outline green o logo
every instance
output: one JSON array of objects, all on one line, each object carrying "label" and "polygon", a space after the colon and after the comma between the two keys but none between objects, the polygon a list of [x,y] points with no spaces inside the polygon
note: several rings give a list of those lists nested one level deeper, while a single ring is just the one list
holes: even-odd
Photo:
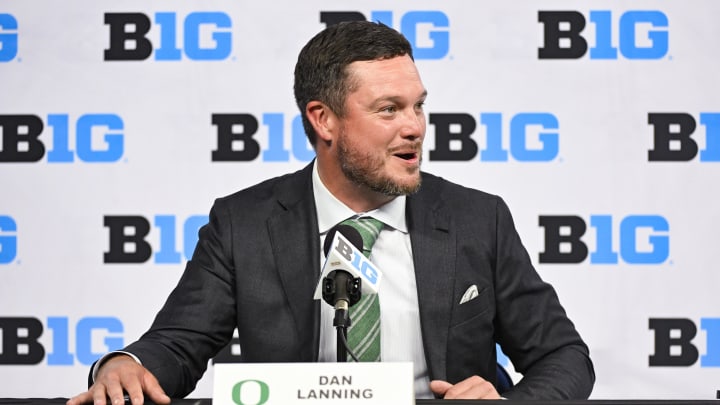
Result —
[{"label": "green o logo", "polygon": [[[268,400],[269,396],[269,386],[265,382],[258,380],[244,380],[237,383],[233,386],[232,393],[232,399],[235,404],[240,405],[261,405],[265,404]],[[254,383],[250,386],[256,386],[259,391],[259,397],[257,402],[251,403],[247,403],[242,401],[242,397],[243,387],[248,383]]]}]

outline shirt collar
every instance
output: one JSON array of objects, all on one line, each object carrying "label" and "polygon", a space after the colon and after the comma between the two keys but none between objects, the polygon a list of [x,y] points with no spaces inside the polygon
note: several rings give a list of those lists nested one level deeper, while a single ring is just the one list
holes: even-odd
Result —
[{"label": "shirt collar", "polygon": [[370,216],[383,222],[384,224],[404,233],[408,233],[405,214],[406,204],[406,196],[402,195],[397,197],[380,207],[371,211],[362,213],[356,213],[335,197],[325,186],[320,179],[316,160],[313,164],[313,172],[312,177],[314,198],[317,211],[318,224],[319,230],[321,235],[327,233],[332,227],[346,219],[355,216],[363,217]]}]

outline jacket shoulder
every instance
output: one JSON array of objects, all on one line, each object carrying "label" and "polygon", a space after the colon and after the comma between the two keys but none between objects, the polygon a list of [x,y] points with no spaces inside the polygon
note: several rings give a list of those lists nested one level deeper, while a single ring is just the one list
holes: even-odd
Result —
[{"label": "jacket shoulder", "polygon": [[422,199],[434,201],[440,201],[451,204],[456,203],[462,204],[466,203],[468,199],[475,201],[483,201],[487,203],[502,201],[501,197],[484,191],[472,188],[455,183],[435,175],[423,172],[422,175],[422,182],[421,187],[417,194]]},{"label": "jacket shoulder", "polygon": [[311,179],[312,169],[312,165],[309,165],[304,168],[292,173],[288,173],[283,175],[268,179],[228,195],[215,199],[215,205],[228,206],[242,206],[251,205],[257,209],[264,203],[269,203],[274,204],[279,203],[288,205],[293,203],[304,197],[306,193],[312,191],[312,183]]}]

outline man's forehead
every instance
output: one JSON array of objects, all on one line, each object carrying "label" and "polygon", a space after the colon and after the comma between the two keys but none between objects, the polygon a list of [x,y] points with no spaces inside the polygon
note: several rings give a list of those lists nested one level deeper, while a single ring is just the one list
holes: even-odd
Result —
[{"label": "man's forehead", "polygon": [[419,73],[412,59],[406,55],[388,59],[382,59],[367,61],[356,61],[348,65],[348,84],[351,91],[355,91],[364,85],[373,85],[390,86],[399,80],[417,81],[422,88],[422,84]]}]

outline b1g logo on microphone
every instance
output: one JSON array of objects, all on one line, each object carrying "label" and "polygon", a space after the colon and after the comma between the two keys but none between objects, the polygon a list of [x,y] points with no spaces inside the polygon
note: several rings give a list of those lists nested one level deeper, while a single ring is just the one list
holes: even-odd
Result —
[{"label": "b1g logo on microphone", "polygon": [[16,58],[18,50],[18,23],[16,19],[13,15],[0,13],[0,62],[8,62],[13,60]]},{"label": "b1g logo on microphone", "polygon": [[0,265],[12,263],[15,259],[17,255],[17,225],[15,220],[10,216],[4,215],[0,215]]},{"label": "b1g logo on microphone", "polygon": [[[82,114],[73,124],[68,114],[49,114],[46,120],[47,126],[51,131],[50,139],[40,139],[46,130],[42,119],[36,115],[0,115],[0,133],[2,137],[2,147],[0,151],[0,162],[38,162],[46,155],[48,163],[73,163],[76,157],[81,161],[89,163],[103,163],[120,161],[124,152],[124,137],[122,132],[124,125],[122,118],[115,114]],[[46,143],[51,140],[51,147],[47,148]]]},{"label": "b1g logo on microphone", "polygon": [[[589,59],[594,60],[618,60],[618,54],[626,59],[637,60],[646,60],[661,59],[667,55],[669,42],[668,19],[663,12],[656,10],[640,10],[626,11],[618,16],[609,10],[594,10],[589,12],[588,18],[578,11],[538,11],[538,20],[543,26],[543,45],[538,51],[538,59],[579,59],[586,55],[589,47]],[[583,33],[588,19],[594,28]],[[594,35],[594,43],[589,46],[588,41]]]},{"label": "b1g logo on microphone", "polygon": [[178,237],[176,227],[178,220],[175,215],[155,215],[152,229],[149,219],[142,216],[104,216],[104,225],[109,231],[109,250],[104,255],[104,263],[146,263],[153,255],[153,246],[146,240],[153,229],[159,243],[155,245],[154,264],[178,264],[191,257],[198,239],[197,235],[200,228],[208,222],[208,215],[194,215],[185,219],[182,226],[182,234],[178,236],[182,239],[182,253],[176,246]]},{"label": "b1g logo on microphone", "polygon": [[[594,249],[589,255],[591,264],[617,264],[620,260],[628,264],[662,264],[668,259],[670,241],[668,220],[658,215],[630,215],[619,220],[619,230],[614,229],[613,217],[609,215],[590,215],[590,226],[595,229]],[[539,254],[539,263],[581,263],[588,257],[589,245],[581,239],[587,231],[587,222],[579,216],[539,216],[539,225],[544,228],[545,250]],[[619,246],[619,251],[613,246],[616,239]]]},{"label": "b1g logo on microphone", "polygon": [[[379,275],[378,271],[370,261],[358,250],[353,248],[350,242],[341,235],[338,234],[337,242],[334,248],[335,252],[341,257],[350,262],[353,268],[363,276],[363,280],[376,288],[379,282]],[[331,267],[337,265],[330,261],[328,263]]]},{"label": "b1g logo on microphone", "polygon": [[[649,356],[649,367],[688,367],[694,365],[700,358],[700,367],[720,367],[720,318],[700,318],[700,327],[705,333],[705,342],[700,342],[696,339],[698,330],[696,323],[690,319],[682,318],[649,318],[649,329],[654,332],[654,343],[655,347],[654,354]],[[700,357],[697,343],[700,347],[705,346],[707,352]]]},{"label": "b1g logo on microphone", "polygon": [[[472,115],[465,113],[429,113],[429,124],[435,126],[435,146],[429,153],[429,161],[469,161],[477,158],[479,150],[479,160],[486,162],[507,162],[511,158],[519,162],[548,162],[557,158],[559,151],[559,121],[555,115],[545,112],[522,112],[505,119],[501,113],[480,113],[479,118],[480,125],[485,128],[486,137],[484,147],[481,151],[477,143],[472,137],[476,132],[477,122]],[[507,135],[503,135],[503,128],[506,124],[509,129]]]},{"label": "b1g logo on microphone", "polygon": [[[213,162],[244,162],[256,160],[259,156],[264,162],[287,162],[293,159],[303,162],[309,162],[315,157],[315,153],[309,142],[303,129],[301,117],[297,114],[288,122],[284,113],[263,113],[260,120],[254,115],[246,113],[237,114],[212,114],[211,120],[217,131],[217,148],[212,151],[211,158]],[[286,144],[286,123],[289,124],[289,145]]]},{"label": "b1g logo on microphone", "polygon": [[[695,158],[699,153],[699,162],[720,162],[720,113],[713,112],[700,113],[697,121],[689,113],[648,113],[648,122],[653,128],[653,148],[648,153],[648,160],[652,162],[665,161],[689,161]],[[697,141],[702,139],[702,131],[698,131],[698,123],[704,128],[705,140],[705,149],[700,149]]]},{"label": "b1g logo on microphone", "polygon": [[[183,17],[174,12],[158,12],[154,14],[154,22],[145,14],[138,12],[134,13],[104,13],[104,23],[109,26],[109,47],[104,52],[104,61],[133,61],[146,60],[154,53],[154,59],[158,61],[178,61],[184,58],[197,61],[211,61],[226,60],[232,53],[232,21],[229,15],[223,12],[192,12]],[[151,32],[155,35],[152,42],[148,37]]]},{"label": "b1g logo on microphone", "polygon": [[[123,323],[116,317],[85,317],[78,320],[74,326],[74,335],[71,329],[71,323],[68,317],[48,317],[45,325],[52,335],[49,346],[41,342],[43,333],[45,328],[41,320],[33,317],[0,317],[0,339],[2,346],[0,353],[0,365],[30,365],[39,364],[45,359],[50,366],[62,366],[73,365],[76,361],[84,365],[90,365],[106,352],[121,349],[124,345],[123,333],[124,329]],[[71,341],[76,345],[72,353]]]},{"label": "b1g logo on microphone", "polygon": [[[320,11],[320,21],[328,26],[347,21],[366,21],[380,22],[401,32],[408,40],[412,47],[415,60],[432,59],[443,59],[449,53],[449,20],[446,14],[441,11],[434,10],[424,11],[415,10],[406,12],[396,19],[393,11],[371,11],[369,20],[363,13],[356,11]],[[399,25],[395,25],[395,21],[399,21]]]},{"label": "b1g logo on microphone", "polygon": [[[353,277],[361,279],[361,295],[374,294],[378,293],[378,288],[382,280],[382,272],[364,256],[363,252],[354,245],[352,241],[352,236],[347,237],[338,230],[332,240],[328,251],[326,260],[323,266],[320,278],[322,280],[327,276],[336,270],[347,272]],[[313,298],[317,300],[325,299],[324,290],[324,283],[320,282],[316,287]],[[362,237],[355,231],[358,238],[357,243],[362,245]]]}]

